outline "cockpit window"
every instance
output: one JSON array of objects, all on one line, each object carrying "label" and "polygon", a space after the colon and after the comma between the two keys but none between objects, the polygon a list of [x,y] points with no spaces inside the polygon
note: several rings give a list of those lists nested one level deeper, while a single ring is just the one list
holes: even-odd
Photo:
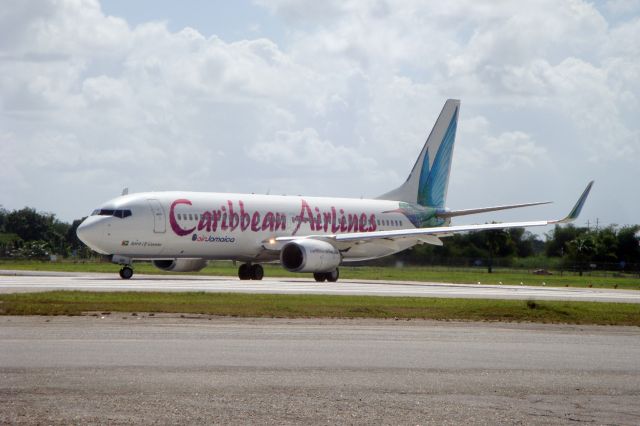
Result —
[{"label": "cockpit window", "polygon": [[97,209],[92,212],[92,215],[109,216],[114,216],[120,218],[125,218],[131,216],[132,214],[131,210],[127,209]]},{"label": "cockpit window", "polygon": [[125,218],[132,215],[131,210],[115,210],[114,215],[115,216],[121,218]]}]

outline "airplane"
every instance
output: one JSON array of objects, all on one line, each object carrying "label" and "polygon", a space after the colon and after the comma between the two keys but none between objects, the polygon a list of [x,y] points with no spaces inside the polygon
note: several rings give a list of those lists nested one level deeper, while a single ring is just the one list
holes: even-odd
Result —
[{"label": "airplane", "polygon": [[316,281],[336,282],[339,277],[339,266],[344,263],[378,258],[396,253],[418,244],[443,245],[441,239],[462,232],[542,226],[572,222],[578,217],[593,184],[589,183],[570,213],[564,219],[451,226],[451,219],[455,217],[546,204],[550,202],[537,202],[458,210],[449,210],[445,205],[460,106],[460,100],[448,99],[445,104],[406,181],[397,188],[374,199],[339,198],[198,192],[149,192],[129,194],[126,188],[122,195],[103,204],[82,222],[77,231],[78,238],[96,252],[108,256],[112,262],[121,265],[120,278],[127,279],[133,277],[133,261],[150,261],[160,270],[176,272],[198,271],[204,268],[209,260],[231,260],[241,262],[238,271],[239,280],[261,280],[265,274],[261,263],[279,263],[289,272],[312,273]]}]

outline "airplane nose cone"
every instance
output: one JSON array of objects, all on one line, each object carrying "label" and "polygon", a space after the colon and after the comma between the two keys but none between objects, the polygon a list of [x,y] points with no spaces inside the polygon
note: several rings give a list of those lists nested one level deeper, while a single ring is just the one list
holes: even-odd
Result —
[{"label": "airplane nose cone", "polygon": [[85,244],[96,251],[100,252],[103,251],[98,248],[98,244],[103,240],[103,227],[101,223],[94,218],[90,217],[82,222],[77,229],[76,233],[79,239]]}]

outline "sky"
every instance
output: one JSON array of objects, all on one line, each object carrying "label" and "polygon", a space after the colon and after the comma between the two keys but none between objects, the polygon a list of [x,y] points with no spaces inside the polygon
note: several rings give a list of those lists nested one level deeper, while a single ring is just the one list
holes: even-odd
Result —
[{"label": "sky", "polygon": [[640,168],[640,0],[584,1],[580,0],[500,1],[453,0],[449,2],[344,0],[169,1],[165,0],[9,0],[0,11],[0,205],[8,210],[30,206],[68,221],[80,218],[127,187],[132,191],[177,190],[353,197],[377,197],[404,182],[446,98],[462,99],[447,202],[451,209],[551,200],[554,204],[521,210],[462,218],[457,223],[560,218],[567,213],[590,179],[597,181],[577,225],[640,224]]}]

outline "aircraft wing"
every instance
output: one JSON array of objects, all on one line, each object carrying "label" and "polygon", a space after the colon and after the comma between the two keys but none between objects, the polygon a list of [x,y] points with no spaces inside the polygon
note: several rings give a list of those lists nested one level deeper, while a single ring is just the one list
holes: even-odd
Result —
[{"label": "aircraft wing", "polygon": [[427,243],[437,245],[441,245],[440,237],[444,237],[463,232],[497,229],[503,229],[542,226],[553,224],[568,223],[573,221],[578,217],[594,182],[592,180],[587,186],[569,214],[564,219],[518,222],[498,223],[454,226],[423,228],[393,230],[337,234],[278,237],[274,240],[278,242],[285,242],[307,238],[317,239],[335,243],[340,246],[349,245],[349,243],[354,243],[365,242],[375,240],[396,240],[408,238],[421,240]]}]

